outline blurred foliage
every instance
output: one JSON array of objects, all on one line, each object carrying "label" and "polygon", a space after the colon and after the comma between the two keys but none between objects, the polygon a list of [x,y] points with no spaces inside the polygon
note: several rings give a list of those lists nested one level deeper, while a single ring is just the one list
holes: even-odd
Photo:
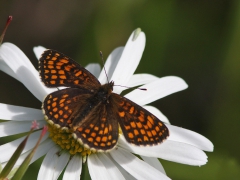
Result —
[{"label": "blurred foliage", "polygon": [[[209,161],[206,165],[199,168],[163,161],[163,164],[168,175],[173,179],[183,180],[190,179],[238,179],[240,170],[239,162],[240,142],[239,130],[240,124],[240,112],[239,108],[240,96],[240,62],[240,1],[234,0],[203,0],[199,1],[185,0],[165,0],[113,1],[109,0],[91,1],[34,1],[30,0],[16,1],[1,0],[0,5],[0,30],[3,29],[8,15],[13,15],[13,20],[6,34],[5,41],[12,42],[21,48],[37,68],[37,61],[32,51],[33,46],[40,45],[60,51],[78,61],[83,65],[93,62],[102,63],[98,52],[102,50],[105,58],[113,49],[119,46],[124,46],[129,36],[134,29],[140,26],[146,34],[147,39],[145,51],[136,73],[149,73],[159,76],[175,75],[183,78],[190,85],[187,90],[170,96],[153,103],[168,117],[172,124],[196,131],[208,138],[213,142],[215,149],[213,153],[208,153]],[[5,103],[30,107],[40,108],[41,104],[23,85],[0,71],[0,102]],[[36,177],[41,160],[31,165],[24,179]],[[5,139],[0,139],[1,144],[6,143]]]},{"label": "blurred foliage", "polygon": [[170,178],[174,179],[183,180],[193,180],[191,179],[198,180],[206,180],[228,180],[226,179],[233,180],[238,180],[240,176],[240,164],[234,159],[226,155],[222,154],[214,153],[212,154],[208,153],[209,158],[209,162],[205,165],[200,167],[198,167],[183,165],[166,161],[162,162],[167,174],[171,174]]}]

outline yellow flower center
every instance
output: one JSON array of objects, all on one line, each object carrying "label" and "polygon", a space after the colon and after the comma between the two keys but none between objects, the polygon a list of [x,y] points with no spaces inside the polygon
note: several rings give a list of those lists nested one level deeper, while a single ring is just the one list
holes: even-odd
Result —
[{"label": "yellow flower center", "polygon": [[97,151],[91,150],[85,147],[81,144],[75,139],[72,137],[72,133],[65,130],[63,130],[60,128],[53,125],[55,124],[48,124],[49,137],[64,150],[67,150],[71,155],[80,154],[83,156],[89,155],[93,153],[97,153],[95,152]]}]

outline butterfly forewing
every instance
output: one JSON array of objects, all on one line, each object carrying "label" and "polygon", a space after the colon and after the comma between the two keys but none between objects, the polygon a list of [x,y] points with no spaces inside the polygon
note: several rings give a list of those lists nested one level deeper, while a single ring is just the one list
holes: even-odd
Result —
[{"label": "butterfly forewing", "polygon": [[130,143],[137,145],[141,145],[145,146],[150,145],[155,145],[160,143],[164,140],[169,136],[169,132],[167,127],[166,127],[162,121],[161,121],[155,116],[145,109],[130,100],[119,95],[114,93],[112,93],[110,99],[110,100],[114,105],[115,106],[114,111],[115,115],[117,118],[121,128],[126,140]]},{"label": "butterfly forewing", "polygon": [[39,71],[41,79],[46,86],[49,87],[57,87],[61,86],[74,87],[89,89],[97,89],[100,85],[100,84],[96,77],[76,62],[70,58],[61,53],[54,50],[46,50],[42,55],[39,61]]}]

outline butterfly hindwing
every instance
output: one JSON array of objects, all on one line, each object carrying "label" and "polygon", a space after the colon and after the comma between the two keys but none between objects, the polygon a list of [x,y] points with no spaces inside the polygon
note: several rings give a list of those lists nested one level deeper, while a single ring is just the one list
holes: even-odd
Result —
[{"label": "butterfly hindwing", "polygon": [[110,104],[106,102],[101,102],[100,104],[93,108],[85,118],[86,119],[81,121],[77,120],[80,123],[73,127],[74,128],[74,132],[77,138],[79,138],[81,142],[89,147],[99,151],[105,151],[113,149],[117,143],[118,139],[118,124],[117,119],[115,115],[112,110],[112,104]]},{"label": "butterfly hindwing", "polygon": [[87,70],[76,62],[70,58],[63,54],[54,50],[47,50],[45,51],[44,51],[39,61],[39,69],[40,77],[44,84],[48,87],[60,87],[58,86],[75,87],[89,89],[94,89],[99,88],[100,84],[96,77],[93,75]]},{"label": "butterfly hindwing", "polygon": [[77,113],[80,113],[85,107],[88,100],[92,95],[90,91],[84,89],[72,88],[67,88],[65,89],[59,90],[52,93],[48,95],[45,99],[43,103],[43,108],[45,116],[48,121],[51,120],[54,124],[58,124],[61,127],[65,127],[69,128],[75,119],[77,115]]},{"label": "butterfly hindwing", "polygon": [[112,93],[110,97],[110,102],[111,102],[115,105],[114,111],[115,115],[118,119],[118,122],[122,130],[124,136],[126,140],[130,143],[137,145],[144,145],[142,146],[151,145],[155,145],[160,143],[164,140],[169,136],[169,132],[167,127],[166,127],[162,121],[161,121],[155,116],[145,109],[130,100],[119,95],[114,93]]}]

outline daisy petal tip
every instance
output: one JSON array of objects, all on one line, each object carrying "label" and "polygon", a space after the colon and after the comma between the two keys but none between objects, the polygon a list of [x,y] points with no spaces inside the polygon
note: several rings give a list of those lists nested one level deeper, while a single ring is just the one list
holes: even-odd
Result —
[{"label": "daisy petal tip", "polygon": [[192,165],[194,165],[200,167],[206,165],[208,162],[208,157],[204,158],[206,159],[200,161],[199,159],[199,162],[198,162]]},{"label": "daisy petal tip", "polygon": [[138,37],[141,32],[141,28],[137,28],[133,33],[133,36],[132,41],[135,41]]},{"label": "daisy petal tip", "polygon": [[214,146],[212,142],[207,138],[201,135],[199,136],[202,136],[202,142],[201,143],[202,145],[200,149],[201,149],[208,152],[213,152],[214,150]]},{"label": "daisy petal tip", "polygon": [[213,152],[214,151],[214,147],[213,143],[209,140],[208,141],[208,147],[206,151],[211,152]]},{"label": "daisy petal tip", "polygon": [[42,56],[41,55],[43,52],[44,50],[45,52],[46,48],[42,46],[35,46],[33,49],[33,51],[37,59],[38,59]]},{"label": "daisy petal tip", "polygon": [[183,90],[188,88],[188,85],[185,80],[179,77],[175,77],[178,78],[179,84],[180,85],[181,85]]},{"label": "daisy petal tip", "polygon": [[176,86],[178,90],[179,88],[179,92],[180,91],[184,90],[188,88],[188,85],[185,80],[177,76],[168,76],[166,77],[162,77],[165,78],[169,78],[170,82],[171,82],[171,81],[175,83],[175,88]]},{"label": "daisy petal tip", "polygon": [[6,48],[12,48],[14,52],[15,51],[18,51],[19,49],[17,46],[12,43],[8,42],[5,42],[1,44],[1,48],[5,49]]}]

